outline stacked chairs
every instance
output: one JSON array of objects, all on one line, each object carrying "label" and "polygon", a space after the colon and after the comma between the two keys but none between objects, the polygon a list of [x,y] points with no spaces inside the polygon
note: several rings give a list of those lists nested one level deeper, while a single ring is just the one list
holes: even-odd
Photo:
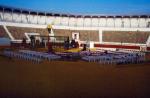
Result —
[{"label": "stacked chairs", "polygon": [[61,56],[56,55],[52,54],[51,55],[47,54],[48,55],[43,55],[43,59],[44,58],[49,61],[61,59]]},{"label": "stacked chairs", "polygon": [[64,52],[62,53],[60,52],[55,53],[60,56],[62,59],[60,60],[70,60],[68,61],[72,60],[76,60],[79,59],[81,55],[80,54],[79,52],[71,53],[73,52]]},{"label": "stacked chairs", "polygon": [[105,53],[101,51],[82,51],[78,54],[80,54],[80,56],[91,56],[89,55],[93,56],[97,56],[102,55]]},{"label": "stacked chairs", "polygon": [[78,54],[80,54],[80,56],[87,56],[91,54],[91,52],[89,51],[82,51]]}]

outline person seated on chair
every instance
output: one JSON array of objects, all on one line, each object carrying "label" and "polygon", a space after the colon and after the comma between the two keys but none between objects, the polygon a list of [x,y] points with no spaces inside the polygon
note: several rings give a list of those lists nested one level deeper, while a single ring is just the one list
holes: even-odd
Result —
[{"label": "person seated on chair", "polygon": [[40,42],[38,38],[35,42],[37,48],[39,48]]},{"label": "person seated on chair", "polygon": [[22,41],[22,45],[25,49],[27,43],[26,42],[26,38],[23,38]]},{"label": "person seated on chair", "polygon": [[70,45],[69,41],[70,43],[69,38],[68,36],[67,40],[65,40],[64,44],[64,48],[68,50],[69,48],[69,43]]},{"label": "person seated on chair", "polygon": [[45,41],[43,37],[42,40],[40,44],[40,45],[42,48],[45,47],[45,42],[43,41]]},{"label": "person seated on chair", "polygon": [[108,54],[108,51],[106,50],[103,52],[106,54]]},{"label": "person seated on chair", "polygon": [[31,43],[31,47],[32,49],[35,48],[35,38],[32,34],[30,37]]},{"label": "person seated on chair", "polygon": [[78,48],[79,48],[79,44],[77,40],[75,47]]},{"label": "person seated on chair", "polygon": [[71,47],[74,48],[75,48],[75,46],[76,44],[74,39],[72,39],[71,43]]},{"label": "person seated on chair", "polygon": [[87,44],[83,44],[83,48],[82,51],[86,51],[87,50],[86,45]]}]

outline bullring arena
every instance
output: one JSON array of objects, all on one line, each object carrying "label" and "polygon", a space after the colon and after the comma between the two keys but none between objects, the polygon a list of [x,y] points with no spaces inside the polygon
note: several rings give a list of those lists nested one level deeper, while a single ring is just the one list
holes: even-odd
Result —
[{"label": "bullring arena", "polygon": [[0,96],[3,98],[39,98],[50,97],[54,98],[61,97],[69,98],[76,97],[92,97],[90,98],[99,97],[148,97],[150,92],[150,62],[149,64],[150,56],[149,54],[150,50],[150,15],[81,15],[41,12],[23,9],[0,6],[0,73]]}]

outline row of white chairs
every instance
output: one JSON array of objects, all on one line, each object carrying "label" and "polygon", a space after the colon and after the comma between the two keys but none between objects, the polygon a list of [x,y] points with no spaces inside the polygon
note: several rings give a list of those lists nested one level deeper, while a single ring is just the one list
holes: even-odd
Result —
[{"label": "row of white chairs", "polygon": [[28,61],[32,61],[34,63],[38,63],[42,62],[42,59],[41,59],[37,57],[26,55],[24,55],[18,52],[8,51],[4,51],[4,55],[11,58],[16,58],[26,60]]},{"label": "row of white chairs", "polygon": [[139,54],[135,53],[137,54],[133,53],[135,54],[131,53],[133,54],[129,54],[115,55],[112,54],[110,55],[105,54],[107,55],[93,56],[88,56],[82,57],[82,60],[90,62],[98,62],[102,64],[123,64],[138,63],[146,61],[145,60],[145,55],[143,54]]},{"label": "row of white chairs", "polygon": [[9,51],[4,51],[4,55],[8,57],[15,58],[13,57],[20,59],[22,59],[30,61],[37,63],[39,63],[43,61],[44,60],[53,61],[51,60],[56,60],[61,58],[62,57],[54,54],[51,54],[39,52],[27,50],[20,50],[19,52]]},{"label": "row of white chairs", "polygon": [[33,56],[46,60],[50,61],[54,60],[61,59],[61,56],[60,56],[53,54],[40,52],[27,50],[20,50],[19,52],[24,54],[27,55]]}]

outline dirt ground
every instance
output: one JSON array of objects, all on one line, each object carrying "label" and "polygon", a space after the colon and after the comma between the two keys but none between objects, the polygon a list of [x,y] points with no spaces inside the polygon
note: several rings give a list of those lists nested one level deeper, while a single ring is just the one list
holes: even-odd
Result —
[{"label": "dirt ground", "polygon": [[101,65],[97,63],[89,63],[81,61],[75,62],[70,62],[60,61],[44,62],[40,64],[34,64],[31,62],[15,59],[11,59],[4,57],[0,56],[0,98],[96,98],[94,97],[98,98],[105,97],[103,98],[112,97],[124,97],[133,98],[140,97],[138,98],[150,97],[150,64],[127,65],[113,65],[115,66],[107,65]]}]

